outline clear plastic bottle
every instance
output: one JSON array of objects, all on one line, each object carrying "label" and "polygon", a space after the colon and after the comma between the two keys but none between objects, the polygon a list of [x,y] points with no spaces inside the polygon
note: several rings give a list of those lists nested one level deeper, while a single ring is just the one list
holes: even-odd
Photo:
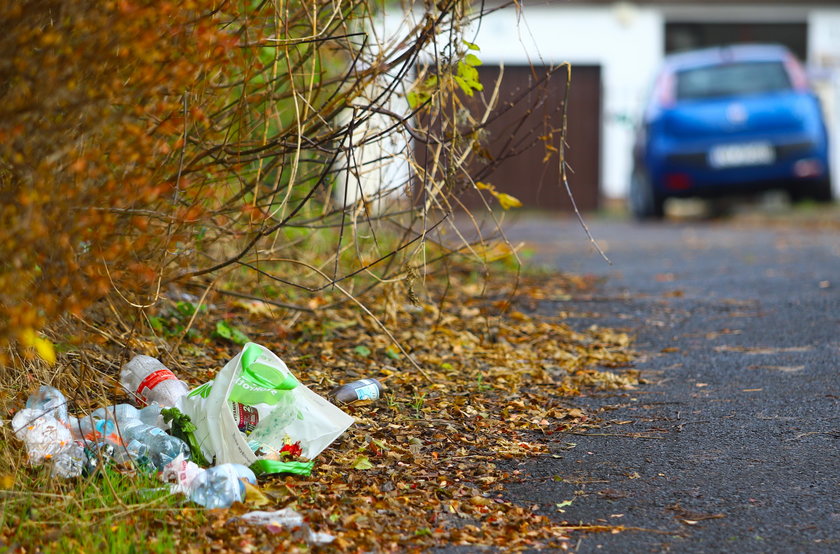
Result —
[{"label": "clear plastic bottle", "polygon": [[138,419],[147,424],[166,430],[170,427],[164,422],[161,413],[161,406],[155,402],[139,409],[129,404],[119,404],[105,408],[99,408],[91,413],[90,417],[101,420],[105,419],[113,421],[120,422],[129,419]]},{"label": "clear plastic bottle", "polygon": [[80,422],[77,418],[73,416],[69,416],[67,424],[66,424],[69,429],[74,440],[79,441],[83,441],[83,435],[82,435]]},{"label": "clear plastic bottle", "polygon": [[92,414],[79,420],[79,426],[83,438],[94,441],[103,440],[107,437],[113,437],[113,442],[117,442],[118,438],[116,435],[116,427],[114,421],[98,418]]},{"label": "clear plastic bottle", "polygon": [[189,447],[181,440],[168,434],[160,428],[146,424],[137,418],[131,418],[118,422],[117,429],[121,441],[129,455],[136,461],[143,462],[147,459],[157,470],[161,470],[179,455],[189,458],[190,454]]},{"label": "clear plastic bottle", "polygon": [[139,419],[139,410],[132,405],[123,403],[103,408],[98,408],[91,413],[92,418],[100,420],[123,421],[127,419]]},{"label": "clear plastic bottle", "polygon": [[68,417],[67,402],[63,394],[57,389],[46,385],[42,385],[37,392],[29,396],[26,403],[26,408],[38,410],[43,414],[50,414],[56,419],[64,423],[69,423]]},{"label": "clear plastic bottle", "polygon": [[379,398],[382,390],[382,385],[377,379],[367,378],[348,383],[336,389],[332,392],[332,396],[338,401],[344,403],[350,403],[362,400],[375,400]]},{"label": "clear plastic bottle", "polygon": [[238,464],[225,463],[210,468],[195,477],[190,483],[190,500],[207,508],[227,508],[237,501],[242,502],[245,497],[245,487],[243,479],[255,484],[256,479],[252,471],[244,465]]},{"label": "clear plastic bottle", "polygon": [[153,402],[138,411],[138,416],[140,420],[147,424],[166,430],[170,430],[170,424],[166,423],[161,413],[162,406],[155,402]]},{"label": "clear plastic bottle", "polygon": [[181,381],[167,368],[158,360],[152,357],[143,355],[137,355],[124,365],[120,374],[120,380],[123,387],[137,398],[138,402],[145,405],[151,402],[155,402],[164,407],[174,407],[189,391],[187,385]]}]

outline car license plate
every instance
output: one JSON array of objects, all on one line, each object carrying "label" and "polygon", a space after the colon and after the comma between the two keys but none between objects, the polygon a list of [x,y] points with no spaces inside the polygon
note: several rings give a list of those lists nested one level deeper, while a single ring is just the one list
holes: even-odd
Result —
[{"label": "car license plate", "polygon": [[710,150],[708,160],[711,167],[717,169],[724,168],[772,164],[775,160],[775,153],[772,144],[765,142],[757,142],[753,143],[749,143],[722,145],[715,147]]}]

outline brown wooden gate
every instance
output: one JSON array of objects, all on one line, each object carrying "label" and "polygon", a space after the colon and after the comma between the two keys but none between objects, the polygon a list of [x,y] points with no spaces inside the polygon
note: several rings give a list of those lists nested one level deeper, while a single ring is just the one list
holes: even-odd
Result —
[{"label": "brown wooden gate", "polygon": [[[578,208],[583,212],[598,209],[600,196],[601,87],[600,66],[576,66],[572,67],[572,82],[567,96],[567,68],[563,67],[550,71],[548,67],[508,66],[503,70],[496,106],[484,128],[486,149],[468,169],[473,180],[493,185],[496,190],[510,194],[522,202],[525,209],[570,211],[572,206],[560,176],[559,149],[562,137],[564,99],[568,99],[565,158],[568,165],[567,178]],[[481,66],[478,73],[485,90],[471,99],[461,95],[463,102],[472,105],[472,114],[480,114],[482,102],[488,103],[501,71],[499,66]],[[478,208],[484,205],[476,192],[470,190],[470,185],[462,181],[457,186],[459,200],[467,208]],[[419,165],[425,168],[431,156],[427,145],[419,141],[415,146]],[[416,201],[423,202],[422,186],[416,190]],[[485,193],[493,206],[498,205]],[[431,128],[440,128],[434,122]]]},{"label": "brown wooden gate", "polygon": [[[498,190],[518,198],[526,208],[561,211],[570,211],[571,203],[560,177],[558,148],[562,137],[563,119],[563,102],[566,95],[567,75],[565,67],[556,71],[545,81],[548,67],[507,66],[504,70],[499,90],[499,101],[489,124],[488,150],[493,159],[505,158],[494,167],[484,168],[476,167],[473,176],[475,180],[491,184]],[[568,103],[565,158],[571,168],[567,171],[568,181],[579,209],[586,211],[598,209],[600,193],[601,78],[599,66],[573,66],[571,86],[568,93]],[[500,72],[500,67],[484,66],[479,68],[485,98],[489,98]],[[466,206],[476,206],[480,202],[473,192],[462,197]]]}]

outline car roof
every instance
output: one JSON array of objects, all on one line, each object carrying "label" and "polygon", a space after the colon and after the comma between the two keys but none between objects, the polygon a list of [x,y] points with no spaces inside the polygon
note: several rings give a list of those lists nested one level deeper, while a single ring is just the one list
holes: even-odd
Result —
[{"label": "car roof", "polygon": [[743,62],[784,61],[790,54],[789,50],[780,44],[735,44],[689,51],[672,54],[666,57],[664,61],[664,67],[673,71],[677,71],[694,68],[733,62]]}]

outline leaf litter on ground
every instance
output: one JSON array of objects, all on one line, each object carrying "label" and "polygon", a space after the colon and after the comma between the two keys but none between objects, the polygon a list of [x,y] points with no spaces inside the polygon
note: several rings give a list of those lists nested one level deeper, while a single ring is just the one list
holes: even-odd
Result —
[{"label": "leaf litter on ground", "polygon": [[[533,311],[543,300],[586,293],[595,283],[589,279],[556,275],[523,276],[515,296],[477,285],[468,271],[450,274],[448,285],[428,283],[429,297],[437,293],[443,302],[410,302],[387,290],[368,302],[427,375],[422,377],[393,347],[391,340],[378,326],[352,306],[326,308],[298,318],[289,326],[277,325],[277,312],[262,305],[213,297],[213,305],[224,312],[224,325],[218,326],[212,310],[193,321],[196,331],[179,343],[171,361],[180,377],[195,385],[210,379],[239,348],[219,327],[232,328],[275,351],[309,387],[323,395],[343,383],[373,376],[385,386],[382,399],[341,406],[355,418],[355,424],[317,459],[312,476],[270,476],[241,503],[227,510],[208,511],[171,499],[130,503],[111,498],[86,520],[82,527],[130,525],[159,533],[180,550],[246,551],[265,547],[279,551],[311,548],[295,531],[249,525],[236,517],[255,510],[293,509],[304,515],[308,529],[336,537],[327,548],[345,551],[403,551],[445,545],[487,545],[508,549],[567,548],[569,531],[581,528],[537,513],[503,498],[504,484],[514,477],[499,461],[549,455],[548,443],[559,435],[595,426],[571,400],[582,388],[625,389],[638,383],[636,373],[627,369],[634,356],[628,334],[597,326],[575,330],[559,316],[536,315]],[[18,527],[33,502],[26,490],[51,491],[49,481],[42,477],[37,486],[22,478],[2,492],[4,507],[2,545],[49,549],[57,532],[71,546],[84,539],[65,529],[60,509],[40,508],[44,517],[27,522],[42,532],[21,534]],[[156,354],[162,339],[110,331],[106,334],[134,352]],[[62,482],[57,488],[65,506],[91,509],[76,499],[80,490]],[[108,339],[95,351],[69,356],[69,362],[107,360]],[[39,471],[12,460],[4,460],[3,474]],[[3,427],[5,450],[21,448]],[[121,401],[113,384],[103,388],[112,403]],[[107,487],[106,483],[89,480],[84,487]],[[114,380],[114,365],[99,375]],[[77,408],[84,409],[84,399],[73,398]],[[10,415],[14,406],[7,403],[4,408]]]}]

